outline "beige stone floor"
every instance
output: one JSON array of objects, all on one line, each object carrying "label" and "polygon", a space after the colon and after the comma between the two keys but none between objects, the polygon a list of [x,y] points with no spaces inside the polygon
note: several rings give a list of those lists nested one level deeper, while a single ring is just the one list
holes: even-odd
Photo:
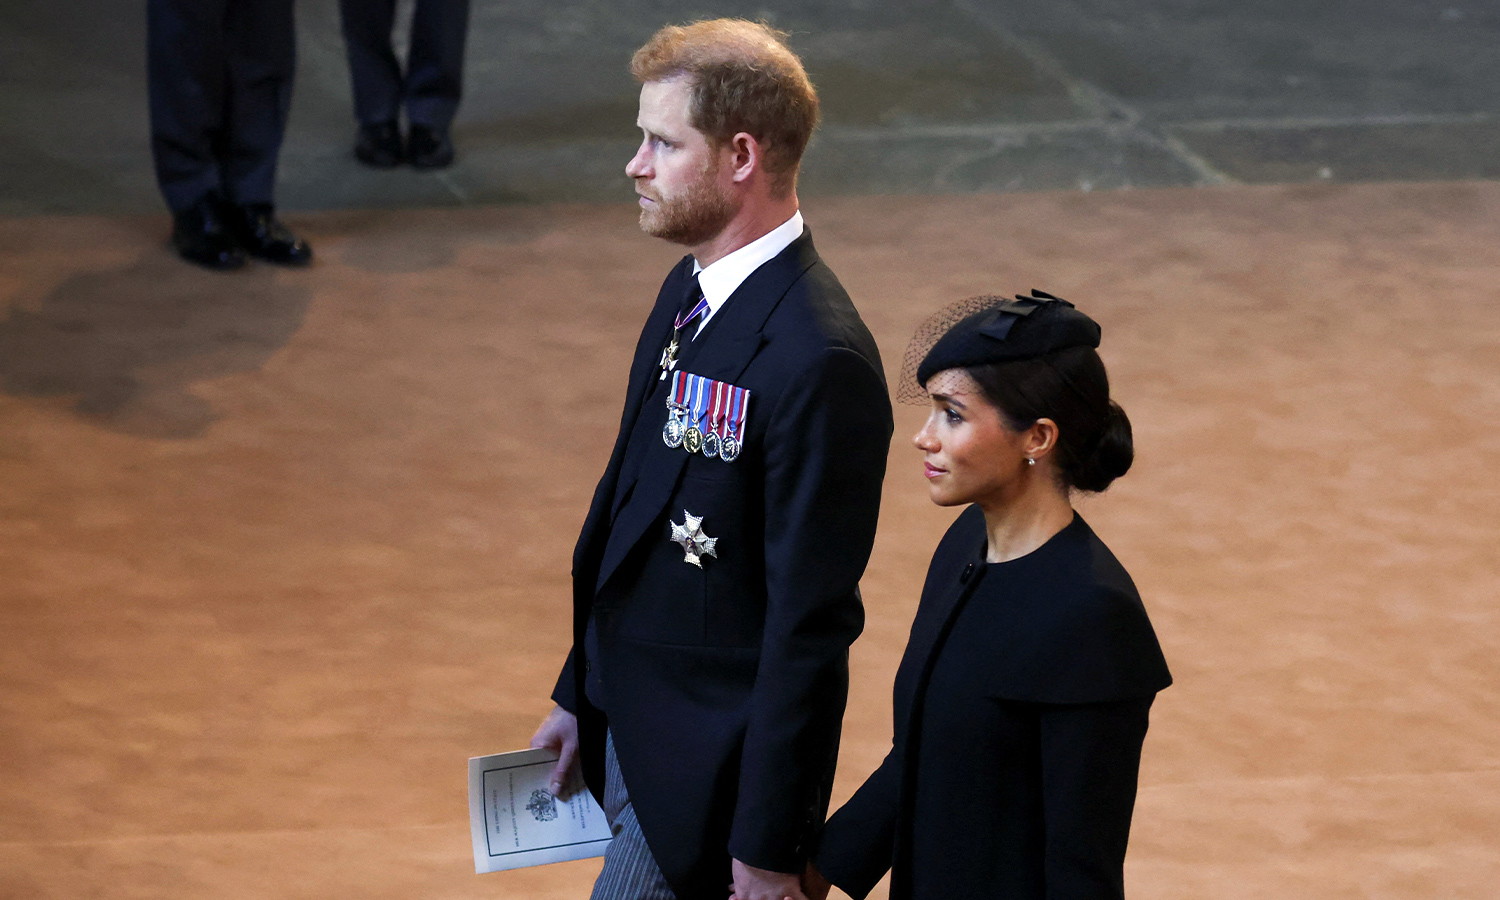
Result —
[{"label": "beige stone floor", "polygon": [[[525,745],[566,647],[566,576],[572,540],[613,434],[629,351],[656,285],[678,253],[637,233],[630,206],[337,213],[296,218],[320,253],[310,272],[199,273],[167,255],[163,217],[0,220],[0,897],[132,900],[583,898],[597,864],[584,862],[475,877],[468,858],[465,757]],[[1500,427],[1500,182],[816,201],[805,209],[821,249],[862,307],[893,371],[913,325],[935,307],[966,294],[1043,288],[1073,300],[1101,321],[1116,391],[1136,425],[1138,468],[1082,510],[1136,576],[1178,681],[1155,706],[1126,878],[1132,897],[1171,900],[1495,898],[1500,878]],[[853,651],[854,685],[837,792],[844,797],[885,753],[890,686],[929,551],[952,514],[929,505],[908,436],[921,414],[902,407],[878,541],[865,585],[870,626]]]}]

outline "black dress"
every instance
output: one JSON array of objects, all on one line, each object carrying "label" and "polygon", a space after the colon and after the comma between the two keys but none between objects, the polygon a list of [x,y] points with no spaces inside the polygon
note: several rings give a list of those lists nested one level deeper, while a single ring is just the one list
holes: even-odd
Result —
[{"label": "black dress", "polygon": [[1122,898],[1122,872],[1142,747],[1154,694],[1172,683],[1163,656],[1134,584],[1114,556],[1079,516],[1035,552],[997,565],[984,562],[987,540],[982,510],[970,506],[949,529],[933,557],[910,639],[895,680],[893,748],[883,763],[827,824],[814,859],[826,878],[855,898],[863,898],[888,870],[892,870],[891,900]]}]

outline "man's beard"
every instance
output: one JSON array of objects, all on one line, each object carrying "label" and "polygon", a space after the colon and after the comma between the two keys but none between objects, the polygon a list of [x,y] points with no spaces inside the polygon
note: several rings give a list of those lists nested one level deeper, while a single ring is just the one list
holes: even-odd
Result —
[{"label": "man's beard", "polygon": [[682,194],[671,199],[655,198],[654,208],[642,208],[640,215],[640,227],[649,235],[692,247],[703,244],[723,231],[739,210],[730,195],[720,190],[714,178],[717,170],[716,166],[706,171]]}]

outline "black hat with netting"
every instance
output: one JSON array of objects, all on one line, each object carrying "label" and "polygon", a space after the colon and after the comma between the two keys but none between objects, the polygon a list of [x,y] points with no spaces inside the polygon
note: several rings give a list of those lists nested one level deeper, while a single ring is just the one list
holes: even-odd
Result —
[{"label": "black hat with netting", "polygon": [[925,320],[916,330],[905,353],[897,394],[902,403],[925,403],[929,395],[929,381],[936,373],[992,363],[1035,358],[1067,348],[1081,346],[1096,348],[1100,345],[1101,327],[1069,302],[1035,289],[1026,297],[977,296],[957,301]]}]

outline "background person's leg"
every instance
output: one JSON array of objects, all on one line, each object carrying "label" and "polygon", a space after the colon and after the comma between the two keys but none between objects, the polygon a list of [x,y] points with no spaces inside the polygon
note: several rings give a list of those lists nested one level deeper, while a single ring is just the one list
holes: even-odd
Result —
[{"label": "background person's leg", "polygon": [[236,269],[246,261],[243,253],[229,234],[221,215],[228,89],[225,31],[227,10],[225,0],[147,0],[147,62],[152,154],[157,183],[174,220],[171,241],[176,252],[185,260],[214,269]]},{"label": "background person's leg", "polygon": [[226,9],[225,0],[147,0],[148,82],[152,151],[157,181],[169,210],[182,213],[221,187],[218,155],[223,138],[226,83],[226,52],[224,36]]},{"label": "background person's leg", "polygon": [[413,17],[404,99],[409,122],[445,131],[450,127],[462,95],[463,65],[469,14],[469,0],[417,0]]},{"label": "background person's leg", "polygon": [[227,230],[247,253],[272,263],[302,265],[312,261],[312,248],[278,222],[273,211],[277,163],[290,105],[295,69],[295,36],[292,0],[231,0],[226,38],[229,50],[226,157],[224,163],[224,187],[228,200],[224,212]]},{"label": "background person's leg", "polygon": [[399,114],[403,80],[400,65],[392,47],[392,33],[397,0],[339,0],[341,27],[345,43],[356,119],[363,126],[397,121]]},{"label": "background person's leg", "polygon": [[420,168],[435,168],[450,165],[454,156],[450,127],[461,98],[464,54],[469,16],[469,0],[417,0],[413,18],[404,99],[411,132],[408,150],[413,164]]},{"label": "background person's leg", "polygon": [[224,189],[230,200],[240,205],[274,203],[276,166],[291,100],[295,68],[295,37],[292,0],[231,0],[226,18],[228,85],[226,112],[226,154],[224,162]]}]

